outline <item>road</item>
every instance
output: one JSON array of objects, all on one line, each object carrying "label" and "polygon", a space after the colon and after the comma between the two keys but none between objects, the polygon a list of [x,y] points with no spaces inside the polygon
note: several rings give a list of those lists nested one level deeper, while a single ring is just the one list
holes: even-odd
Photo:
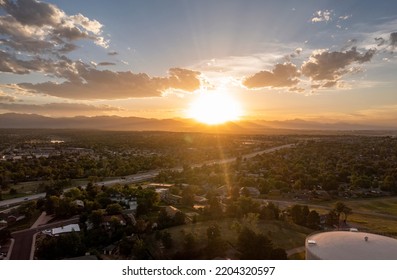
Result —
[{"label": "road", "polygon": [[[127,184],[143,182],[155,178],[160,172],[160,170],[153,170],[143,173],[130,175],[123,177],[124,179],[121,178],[97,182],[96,184],[100,185],[109,186],[116,184]],[[7,200],[0,201],[0,207],[7,207],[13,205],[19,204],[25,202],[29,200],[34,200],[45,197],[47,193],[41,193]],[[287,144],[259,151],[244,155],[241,159],[249,159],[261,154],[270,153],[281,149],[293,147],[296,144]],[[227,159],[215,160],[192,165],[192,167],[200,167],[206,165],[224,164],[232,162],[236,160],[236,157],[228,158]],[[180,167],[175,168],[170,169],[176,171],[180,171],[184,168]]]},{"label": "road", "polygon": [[33,238],[34,234],[40,231],[74,223],[78,223],[80,218],[76,217],[70,219],[56,222],[40,226],[36,228],[19,231],[12,233],[12,237],[15,241],[10,258],[12,260],[29,260],[30,258],[32,248]]}]

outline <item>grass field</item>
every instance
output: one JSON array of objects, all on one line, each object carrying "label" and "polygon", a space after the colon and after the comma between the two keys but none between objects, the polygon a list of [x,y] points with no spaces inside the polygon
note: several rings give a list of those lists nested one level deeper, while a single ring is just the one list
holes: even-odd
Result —
[{"label": "grass field", "polygon": [[397,221],[393,219],[382,218],[360,214],[354,214],[349,217],[348,222],[353,226],[365,231],[370,231],[376,233],[395,236],[397,237]]},{"label": "grass field", "polygon": [[361,200],[357,200],[347,201],[346,204],[347,205],[351,208],[357,211],[368,211],[375,212],[383,214],[388,214],[397,216],[397,197],[389,197],[387,198],[378,198]]},{"label": "grass field", "polygon": [[[219,226],[223,240],[227,242],[228,246],[226,255],[232,258],[236,251],[236,248],[238,232],[236,226],[237,219],[230,219],[215,220],[193,223],[166,229],[163,231],[168,231],[172,236],[174,247],[168,252],[170,255],[183,248],[184,236],[189,233],[192,233],[195,237],[196,242],[200,247],[204,247],[207,243],[207,228],[215,224]],[[271,239],[275,247],[280,247],[286,250],[304,246],[306,237],[312,230],[293,224],[281,221],[259,221],[257,225],[257,231],[266,235]]]},{"label": "grass field", "polygon": [[[380,198],[373,198],[359,199],[343,200],[339,200],[355,211],[361,211],[376,212],[376,213],[393,215],[397,216],[397,197],[384,197]],[[328,202],[322,202],[317,204],[327,206],[334,207],[336,201]]]}]

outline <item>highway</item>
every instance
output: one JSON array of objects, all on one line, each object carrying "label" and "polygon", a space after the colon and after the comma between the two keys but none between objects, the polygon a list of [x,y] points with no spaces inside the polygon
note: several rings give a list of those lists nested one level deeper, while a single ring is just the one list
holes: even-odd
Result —
[{"label": "highway", "polygon": [[[152,179],[156,177],[160,172],[159,170],[154,170],[143,173],[135,174],[126,176],[122,178],[115,179],[97,182],[96,184],[100,185],[109,186],[116,184],[127,184],[143,182]],[[41,193],[12,199],[0,201],[0,207],[7,207],[25,202],[29,200],[34,200],[45,197],[47,193]],[[261,154],[270,153],[282,149],[293,147],[296,144],[287,144],[259,151],[247,154],[242,156],[242,159],[249,159]],[[236,160],[236,157],[226,159],[214,160],[192,165],[193,168],[200,167],[205,165],[209,165],[222,164],[230,163]],[[176,167],[169,170],[180,171],[184,168],[180,167]]]}]

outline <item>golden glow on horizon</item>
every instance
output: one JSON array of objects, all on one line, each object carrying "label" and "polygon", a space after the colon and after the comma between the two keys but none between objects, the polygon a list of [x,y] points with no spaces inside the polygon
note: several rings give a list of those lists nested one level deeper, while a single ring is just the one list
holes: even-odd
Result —
[{"label": "golden glow on horizon", "polygon": [[200,122],[211,125],[221,124],[230,121],[238,120],[242,115],[242,109],[238,101],[231,96],[223,92],[201,92],[196,98],[190,105],[188,112],[188,116]]}]

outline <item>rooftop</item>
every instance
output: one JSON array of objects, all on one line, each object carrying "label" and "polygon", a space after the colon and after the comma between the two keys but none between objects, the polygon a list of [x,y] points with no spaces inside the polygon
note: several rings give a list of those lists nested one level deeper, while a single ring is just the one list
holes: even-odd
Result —
[{"label": "rooftop", "polygon": [[353,231],[333,231],[314,234],[308,237],[306,241],[306,249],[313,255],[321,259],[336,260],[384,260],[388,259],[397,260],[397,239],[369,233]]}]

